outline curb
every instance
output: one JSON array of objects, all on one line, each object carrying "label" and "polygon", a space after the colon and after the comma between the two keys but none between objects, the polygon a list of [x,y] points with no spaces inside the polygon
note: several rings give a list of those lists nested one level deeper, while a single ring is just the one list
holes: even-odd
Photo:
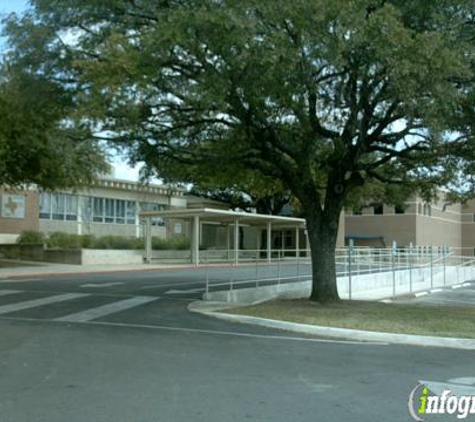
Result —
[{"label": "curb", "polygon": [[448,348],[464,350],[475,350],[475,340],[467,339],[426,336],[376,332],[360,330],[318,326],[248,316],[222,313],[218,311],[227,308],[236,307],[235,305],[229,306],[217,303],[206,306],[200,306],[200,301],[190,303],[188,308],[191,312],[195,312],[231,322],[248,324],[306,334],[314,335],[343,340],[351,340],[365,342],[374,342],[387,343],[397,345],[403,345]]},{"label": "curb", "polygon": [[[415,299],[419,298],[433,294],[450,291],[459,289],[465,287],[470,287],[475,284],[472,282],[465,282],[447,286],[435,287],[428,290],[424,290],[416,292],[409,294],[403,294],[399,296],[405,299]],[[379,300],[379,302],[387,303],[398,302],[397,298],[390,297],[385,299]]]}]

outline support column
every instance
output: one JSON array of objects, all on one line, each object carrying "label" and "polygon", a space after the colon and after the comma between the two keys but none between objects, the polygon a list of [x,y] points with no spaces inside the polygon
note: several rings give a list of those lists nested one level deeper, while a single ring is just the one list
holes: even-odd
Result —
[{"label": "support column", "polygon": [[308,233],[308,229],[305,229],[306,243],[306,256],[307,258],[310,257],[310,243]]},{"label": "support column", "polygon": [[298,226],[296,227],[295,236],[295,242],[296,258],[299,258],[300,254],[300,244],[299,246],[300,240],[300,227]]},{"label": "support column", "polygon": [[230,250],[231,246],[230,237],[230,228],[228,224],[226,224],[226,253],[227,261],[231,260],[230,259]]},{"label": "support column", "polygon": [[151,263],[152,253],[152,235],[151,230],[152,226],[151,221],[151,217],[146,217],[145,220],[145,262],[147,263]]},{"label": "support column", "polygon": [[193,225],[192,246],[192,257],[193,263],[195,266],[199,266],[200,262],[199,250],[200,242],[200,217],[198,216],[194,216]]},{"label": "support column", "polygon": [[269,221],[267,224],[267,261],[270,262],[271,262],[272,257],[271,256],[271,251],[272,233],[272,222]]},{"label": "support column", "polygon": [[234,227],[234,260],[235,264],[238,264],[239,260],[239,219],[236,218],[235,220]]}]

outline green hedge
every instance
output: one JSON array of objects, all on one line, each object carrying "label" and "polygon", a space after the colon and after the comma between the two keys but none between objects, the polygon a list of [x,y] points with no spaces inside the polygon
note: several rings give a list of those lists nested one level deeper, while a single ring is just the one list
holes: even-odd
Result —
[{"label": "green hedge", "polygon": [[45,242],[45,237],[43,233],[29,230],[30,231],[23,231],[17,239],[17,243],[20,244],[44,244]]},{"label": "green hedge", "polygon": [[[43,233],[32,231],[25,231],[18,238],[17,243],[24,244],[35,244],[42,243],[51,249],[79,249],[83,248],[92,249],[117,249],[121,250],[144,249],[144,240],[141,238],[135,238],[111,235],[98,237],[91,235],[78,235],[61,232],[53,232],[47,238]],[[190,242],[187,238],[181,237],[173,238],[168,240],[156,237],[152,237],[152,249],[157,250],[186,250],[190,248]]]}]

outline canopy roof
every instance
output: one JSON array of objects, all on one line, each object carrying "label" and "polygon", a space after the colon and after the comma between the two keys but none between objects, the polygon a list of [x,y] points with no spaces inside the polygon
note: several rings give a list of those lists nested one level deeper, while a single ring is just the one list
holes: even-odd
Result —
[{"label": "canopy roof", "polygon": [[155,217],[179,219],[192,219],[197,216],[204,221],[226,224],[234,224],[237,218],[240,223],[257,224],[264,224],[271,222],[273,226],[305,226],[306,222],[305,219],[253,213],[225,210],[221,210],[209,208],[202,208],[198,209],[177,209],[158,211],[146,211],[139,213],[142,218]]}]

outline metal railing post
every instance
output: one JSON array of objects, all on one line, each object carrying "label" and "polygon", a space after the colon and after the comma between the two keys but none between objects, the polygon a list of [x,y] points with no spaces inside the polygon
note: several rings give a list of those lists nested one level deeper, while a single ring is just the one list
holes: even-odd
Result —
[{"label": "metal railing post", "polygon": [[429,248],[430,254],[430,277],[431,287],[432,289],[434,285],[433,274],[433,247],[431,244]]},{"label": "metal railing post", "polygon": [[297,282],[301,281],[300,280],[300,259],[301,258],[297,257]]},{"label": "metal railing post", "polygon": [[349,281],[348,292],[348,297],[351,302],[352,299],[352,254],[353,256],[354,243],[352,239],[350,239],[348,251],[348,277]]},{"label": "metal railing post", "polygon": [[444,244],[443,249],[443,285],[446,286],[446,247]]},{"label": "metal railing post", "polygon": [[393,297],[397,296],[396,295],[396,271],[395,266],[396,262],[397,246],[396,242],[394,240],[391,253],[392,274],[393,288]]},{"label": "metal railing post", "polygon": [[205,285],[206,283],[205,289],[205,293],[208,294],[209,294],[209,263],[208,258],[206,258],[205,265],[206,265],[205,278]]}]

